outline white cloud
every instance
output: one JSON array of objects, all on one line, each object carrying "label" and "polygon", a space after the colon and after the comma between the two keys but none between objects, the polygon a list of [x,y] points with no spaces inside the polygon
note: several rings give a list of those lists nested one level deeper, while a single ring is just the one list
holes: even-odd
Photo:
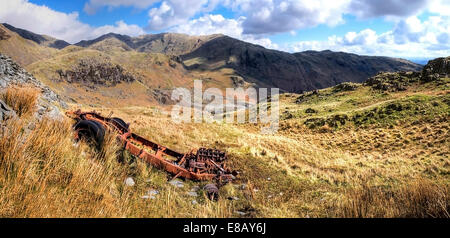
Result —
[{"label": "white cloud", "polygon": [[416,16],[427,11],[441,15],[450,15],[450,0],[335,0],[331,1],[327,0],[317,0],[313,1],[307,0],[224,0],[221,4],[247,17],[243,24],[244,34],[274,34],[288,32],[301,29],[314,27],[321,24],[333,26],[344,22],[343,15],[347,14],[359,17],[365,19],[378,17],[382,17],[395,22],[405,19],[412,16]]},{"label": "white cloud", "polygon": [[450,16],[450,1],[448,0],[430,0],[429,2],[428,9],[430,12],[440,14],[438,15],[446,16]]},{"label": "white cloud", "polygon": [[286,51],[296,52],[308,50],[323,50],[330,49],[336,51],[340,51],[371,55],[381,55],[397,57],[437,57],[450,55],[450,17],[444,16],[432,16],[427,20],[422,22],[416,17],[410,17],[397,23],[393,30],[379,34],[369,28],[359,32],[349,32],[342,37],[334,36],[329,37],[327,41],[302,41],[291,44],[284,47]]},{"label": "white cloud", "polygon": [[132,36],[136,36],[145,34],[145,32],[143,29],[136,25],[129,25],[127,24],[122,20],[119,21],[114,24],[116,25],[105,25],[100,27],[94,28],[93,29],[92,33],[90,34],[90,38],[95,38],[97,37],[111,32],[121,34]]},{"label": "white cloud", "polygon": [[334,1],[320,0],[311,1],[305,0],[230,0],[224,2],[225,5],[248,16],[243,24],[244,34],[271,34],[290,31],[305,28],[313,27],[320,24],[335,25],[343,22],[342,14],[351,0],[332,0]]},{"label": "white cloud", "polygon": [[144,9],[160,1],[161,0],[89,0],[91,1],[85,3],[84,7],[84,11],[89,14],[95,14],[98,9],[105,6],[111,7],[130,6],[141,9]]},{"label": "white cloud", "polygon": [[279,47],[270,40],[271,39],[265,38],[259,38],[254,36],[248,35],[244,35],[242,25],[246,18],[245,17],[241,17],[237,19],[227,19],[220,15],[206,15],[204,16],[187,22],[179,25],[170,29],[170,31],[194,35],[224,34],[225,35],[242,40],[252,43],[261,45],[265,47],[275,49]]},{"label": "white cloud", "polygon": [[0,22],[6,22],[16,27],[21,28],[40,34],[45,34],[60,39],[68,41],[70,43],[75,43],[81,40],[92,39],[107,33],[112,32],[122,34],[126,34],[134,36],[146,33],[137,25],[129,25],[122,21],[115,22],[115,25],[107,25],[95,28],[79,21],[77,12],[67,13],[59,12],[51,9],[46,6],[37,5],[29,2],[26,0],[9,0],[7,1],[2,1],[0,11]]},{"label": "white cloud", "polygon": [[339,41],[340,44],[352,46],[350,45],[369,45],[374,43],[377,41],[377,37],[376,32],[370,29],[366,29],[358,33],[354,32],[349,32],[342,38]]},{"label": "white cloud", "polygon": [[430,1],[428,0],[370,0],[352,0],[347,11],[352,14],[362,18],[383,17],[406,17],[414,15],[425,9],[427,5]]},{"label": "white cloud", "polygon": [[148,28],[151,30],[162,30],[176,25],[183,24],[198,13],[204,11],[210,11],[215,8],[217,2],[212,0],[211,4],[208,0],[197,0],[193,1],[179,0],[167,0],[163,1],[159,7],[150,9],[149,14],[149,24]]},{"label": "white cloud", "polygon": [[[203,35],[219,33],[274,49],[280,49],[279,45],[272,42],[268,37],[280,33],[287,33],[301,37],[299,29],[310,28],[324,24],[332,26],[344,23],[343,17],[346,13],[366,20],[370,18],[381,17],[394,23],[395,27],[390,31],[378,33],[368,28],[359,32],[349,32],[341,36],[330,36],[327,40],[315,41],[303,41],[286,45],[280,48],[290,51],[315,50],[323,50],[327,49],[352,52],[360,54],[399,56],[419,56],[450,55],[450,0],[442,0],[325,0],[181,0],[89,0],[85,5],[85,12],[92,13],[102,7],[111,7],[131,6],[140,9],[148,9],[148,30],[164,30],[195,35]],[[129,25],[120,20],[113,25],[93,27],[80,21],[77,12],[67,13],[56,11],[44,6],[31,3],[26,0],[1,0],[0,21],[41,34],[46,34],[73,43],[85,39],[91,39],[110,32],[135,36],[146,33],[143,29],[136,25]],[[230,9],[235,13],[236,18],[225,18],[221,15],[210,13],[220,5]],[[425,12],[433,13],[426,20],[416,17]]]}]

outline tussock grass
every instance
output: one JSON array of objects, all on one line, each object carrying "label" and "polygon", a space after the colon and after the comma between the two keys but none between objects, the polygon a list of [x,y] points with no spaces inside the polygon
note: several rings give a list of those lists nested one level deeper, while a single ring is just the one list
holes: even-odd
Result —
[{"label": "tussock grass", "polygon": [[[444,137],[449,124],[437,117],[433,121],[422,125],[430,127],[424,137],[433,142],[434,145],[423,150],[421,142],[411,142],[404,147],[396,146],[395,141],[411,140],[422,133],[422,129],[411,129],[409,123],[391,128],[370,128],[355,130],[346,129],[337,131],[328,129],[318,132],[309,129],[301,123],[296,130],[281,130],[277,135],[261,135],[257,126],[216,123],[186,124],[175,124],[163,113],[140,107],[130,107],[117,109],[97,109],[105,115],[114,110],[115,115],[131,123],[131,129],[137,134],[181,152],[187,151],[191,148],[210,147],[226,150],[230,159],[228,163],[231,168],[238,170],[240,174],[235,182],[221,189],[222,197],[216,205],[216,212],[209,210],[201,215],[212,217],[241,217],[234,211],[243,211],[246,217],[426,217],[425,212],[433,213],[437,217],[442,217],[445,211],[436,209],[446,200],[442,196],[448,189],[448,166],[450,162],[442,153],[446,153]],[[152,188],[156,188],[166,195],[158,198],[154,203],[159,204],[168,201],[167,192],[180,199],[173,199],[178,210],[174,213],[169,213],[166,206],[161,207],[164,215],[192,217],[187,211],[199,214],[188,202],[193,200],[183,195],[184,191],[166,187],[162,178],[159,182],[147,184]],[[372,200],[360,198],[354,194],[363,194],[363,186],[370,188],[383,188],[383,192],[395,197],[395,201],[378,194],[379,203],[391,203],[383,212],[375,212],[370,210],[375,208]],[[159,213],[157,208],[136,199],[136,207],[131,210],[140,210],[139,216],[154,216]],[[420,189],[407,191],[411,187],[410,181],[428,181]],[[362,207],[371,207],[366,213],[351,212],[353,202]],[[152,181],[155,174],[164,177],[164,172],[151,169],[148,175]],[[437,207],[434,211],[425,207],[419,201],[428,200],[430,207]],[[239,197],[237,201],[225,201],[228,196]],[[415,159],[411,156],[422,151],[423,155]],[[382,143],[382,147],[375,149],[376,143]],[[429,192],[420,199],[424,190]],[[145,176],[136,182],[145,181]],[[289,105],[289,109],[295,109],[293,105]],[[296,119],[287,122],[294,124]],[[408,204],[403,204],[407,200],[412,201]],[[283,101],[281,105],[285,106],[287,102]]]},{"label": "tussock grass", "polygon": [[337,214],[338,217],[350,217],[367,218],[392,217],[415,218],[450,218],[450,187],[447,185],[440,185],[428,179],[417,179],[401,185],[398,189],[378,187],[372,187],[365,185],[355,188],[349,190],[346,197],[342,203],[338,205]]},{"label": "tussock grass", "polygon": [[[37,123],[34,130],[27,130],[28,119],[23,117],[15,121],[9,121],[0,131],[0,217],[7,217],[449,217],[449,181],[450,162],[448,154],[449,136],[448,104],[439,97],[439,103],[422,109],[433,112],[430,117],[423,114],[410,114],[406,107],[403,121],[395,120],[386,127],[376,123],[363,127],[346,126],[338,130],[325,126],[318,131],[309,129],[303,123],[306,119],[317,116],[304,113],[307,108],[315,108],[320,116],[326,117],[338,113],[346,114],[381,106],[408,97],[408,92],[399,92],[385,97],[371,93],[363,86],[353,91],[336,93],[299,104],[293,103],[299,96],[281,96],[282,111],[292,112],[295,116],[282,122],[280,131],[274,135],[262,135],[258,125],[245,125],[220,123],[176,124],[170,120],[170,116],[159,109],[140,107],[114,108],[90,108],[85,110],[96,110],[105,116],[114,111],[114,117],[119,117],[130,123],[132,131],[146,138],[180,152],[186,152],[193,148],[210,147],[227,151],[229,157],[228,166],[240,172],[236,181],[221,188],[219,202],[210,202],[202,191],[198,190],[198,197],[189,197],[188,192],[196,186],[203,187],[207,182],[184,181],[184,188],[178,188],[168,184],[171,176],[131,156],[115,143],[115,136],[109,133],[101,150],[92,149],[84,143],[74,144],[70,120],[61,122],[45,119]],[[433,100],[443,92],[419,92],[428,96]],[[135,182],[134,186],[125,186],[124,180],[131,176]],[[159,191],[152,199],[148,197],[149,191]]]},{"label": "tussock grass", "polygon": [[0,98],[16,112],[20,116],[29,116],[34,112],[40,92],[36,89],[31,87],[9,87],[4,92],[0,94]]},{"label": "tussock grass", "polygon": [[[168,175],[127,154],[117,142],[115,134],[108,132],[101,149],[92,148],[83,142],[76,144],[73,139],[72,121],[58,121],[45,118],[37,123],[34,130],[27,130],[28,120],[20,119],[14,121],[10,120],[0,131],[0,217],[205,217],[231,217],[233,213],[233,206],[230,201],[224,199],[218,202],[209,201],[203,191],[199,191],[199,197],[193,198],[186,194],[195,185],[203,186],[205,184],[185,181],[186,188],[176,188],[168,183]],[[142,198],[150,188],[160,191],[155,200]],[[130,187],[125,185],[124,180],[128,177],[132,177],[136,182],[136,186]],[[199,204],[193,204],[192,200],[196,200]]]},{"label": "tussock grass", "polygon": [[[75,145],[72,139],[71,125],[68,121],[62,122],[45,119],[37,124],[35,130],[25,132],[25,123],[20,120],[8,123],[6,127],[2,129],[0,136],[0,205],[0,217],[120,217],[126,214],[126,206],[120,205],[126,202],[126,193],[111,193],[116,180],[122,178],[125,173],[123,167],[117,165],[116,156],[118,147],[112,139],[107,139],[103,150],[99,152],[93,150],[83,144]],[[110,134],[107,138],[114,138]]]}]

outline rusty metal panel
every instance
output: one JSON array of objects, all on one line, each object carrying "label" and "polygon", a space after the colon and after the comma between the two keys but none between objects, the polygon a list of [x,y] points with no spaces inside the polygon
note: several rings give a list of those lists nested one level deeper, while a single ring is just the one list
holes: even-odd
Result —
[{"label": "rusty metal panel", "polygon": [[[71,112],[66,112],[67,115],[77,121],[84,120],[89,120],[101,123],[106,129],[116,131],[118,139],[130,153],[155,167],[163,170],[178,177],[194,180],[216,180],[217,182],[224,183],[232,181],[235,177],[236,173],[226,169],[224,163],[227,158],[226,153],[218,150],[204,148],[194,149],[185,154],[174,151],[144,138],[131,132],[130,130],[111,118],[104,117],[95,112],[84,112],[79,110]],[[165,158],[170,156],[172,160]],[[75,136],[78,138],[77,131]]]}]

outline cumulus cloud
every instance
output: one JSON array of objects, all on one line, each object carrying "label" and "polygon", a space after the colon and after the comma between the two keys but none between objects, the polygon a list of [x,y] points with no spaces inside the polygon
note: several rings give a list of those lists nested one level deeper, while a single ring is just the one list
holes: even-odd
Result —
[{"label": "cumulus cloud", "polygon": [[430,0],[429,3],[428,8],[427,8],[430,12],[445,16],[450,16],[450,1],[446,0]]},{"label": "cumulus cloud", "polygon": [[414,15],[423,10],[427,6],[430,1],[428,0],[370,0],[353,0],[349,6],[348,12],[362,18],[380,17],[405,17]]},{"label": "cumulus cloud", "polygon": [[91,1],[85,3],[84,7],[84,11],[89,14],[95,14],[98,9],[105,6],[111,7],[130,6],[141,9],[144,9],[154,4],[155,3],[161,1],[159,0],[89,0]]},{"label": "cumulus cloud", "polygon": [[[126,0],[90,0],[85,4],[84,11],[91,14],[103,7],[111,8],[129,6],[148,11],[148,30],[161,31],[170,31],[195,35],[203,35],[219,33],[274,49],[279,49],[294,52],[306,50],[323,50],[327,49],[352,52],[360,54],[399,56],[423,56],[450,55],[450,0],[318,0],[314,1],[306,0]],[[146,33],[140,26],[127,24],[123,21],[118,21],[112,25],[93,27],[80,21],[77,12],[67,13],[56,11],[44,6],[31,3],[26,0],[4,0],[0,9],[0,21],[41,34],[49,35],[73,43],[85,39],[91,39],[110,32],[135,36]],[[354,15],[361,19],[382,18],[393,23],[394,27],[390,31],[378,33],[371,29],[367,29],[357,32],[349,32],[339,36],[333,35],[324,40],[310,41],[302,41],[285,45],[274,44],[268,37],[281,33],[288,33],[294,36],[301,37],[299,29],[310,28],[323,24],[332,26],[344,23],[343,15]],[[233,11],[236,17],[226,18],[219,14],[210,13],[220,5]],[[419,19],[418,16],[425,12],[432,13],[427,19]]]},{"label": "cumulus cloud", "polygon": [[247,17],[243,24],[244,34],[271,34],[283,32],[288,32],[294,30],[316,26],[320,24],[335,25],[343,22],[342,15],[346,7],[350,2],[350,0],[335,0],[333,1],[319,0],[314,1],[302,0],[231,0],[224,3],[227,6],[246,15]]},{"label": "cumulus cloud", "polygon": [[40,34],[44,34],[73,43],[86,39],[92,39],[104,34],[111,32],[122,34],[126,34],[134,36],[146,33],[138,25],[129,25],[122,21],[115,22],[115,25],[107,25],[99,27],[93,27],[78,20],[78,12],[67,13],[59,12],[51,9],[46,6],[37,5],[29,2],[26,0],[10,0],[8,1],[2,1],[2,6],[0,9],[0,22],[5,22],[17,27],[21,28]]},{"label": "cumulus cloud", "polygon": [[148,28],[151,30],[160,30],[177,25],[185,23],[187,21],[198,13],[205,10],[211,11],[216,5],[212,4],[207,0],[198,0],[194,1],[178,0],[167,0],[162,2],[160,6],[150,9],[149,14],[149,24]]},{"label": "cumulus cloud", "polygon": [[332,0],[334,1],[322,0],[311,1],[305,0],[224,0],[223,5],[247,17],[243,24],[244,34],[274,34],[313,27],[322,24],[333,26],[344,22],[343,17],[346,14],[355,16],[365,19],[381,17],[394,21],[398,21],[411,16],[416,16],[426,11],[443,15],[450,15],[450,1],[446,0]]},{"label": "cumulus cloud", "polygon": [[397,57],[437,57],[445,55],[450,55],[450,17],[444,16],[433,16],[423,22],[414,16],[398,22],[393,30],[379,34],[370,29],[366,29],[359,32],[349,32],[342,37],[334,36],[330,36],[326,41],[301,41],[283,47],[286,51],[296,52],[308,50],[324,50],[329,49],[337,51],[351,52],[359,54],[392,56]]},{"label": "cumulus cloud", "polygon": [[279,46],[275,44],[268,38],[257,37],[249,35],[244,35],[243,32],[242,23],[247,19],[244,17],[240,17],[237,19],[227,19],[220,15],[213,15],[209,14],[202,17],[187,22],[179,25],[170,29],[170,31],[194,35],[224,34],[229,36],[235,38],[246,41],[252,43],[261,45],[265,47],[275,49]]}]

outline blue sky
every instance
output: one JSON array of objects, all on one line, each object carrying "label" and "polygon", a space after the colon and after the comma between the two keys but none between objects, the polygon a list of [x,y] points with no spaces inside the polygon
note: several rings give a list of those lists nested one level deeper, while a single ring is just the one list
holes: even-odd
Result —
[{"label": "blue sky", "polygon": [[368,55],[382,55],[412,59],[419,58],[430,58],[450,55],[450,1],[446,0],[271,0],[110,0],[59,1],[54,0],[0,0],[0,21],[41,34],[45,34],[74,43],[84,39],[92,39],[104,34],[112,32],[134,36],[162,32],[174,32],[198,35],[220,33],[269,48],[291,52],[310,50],[324,50],[328,49]]}]

